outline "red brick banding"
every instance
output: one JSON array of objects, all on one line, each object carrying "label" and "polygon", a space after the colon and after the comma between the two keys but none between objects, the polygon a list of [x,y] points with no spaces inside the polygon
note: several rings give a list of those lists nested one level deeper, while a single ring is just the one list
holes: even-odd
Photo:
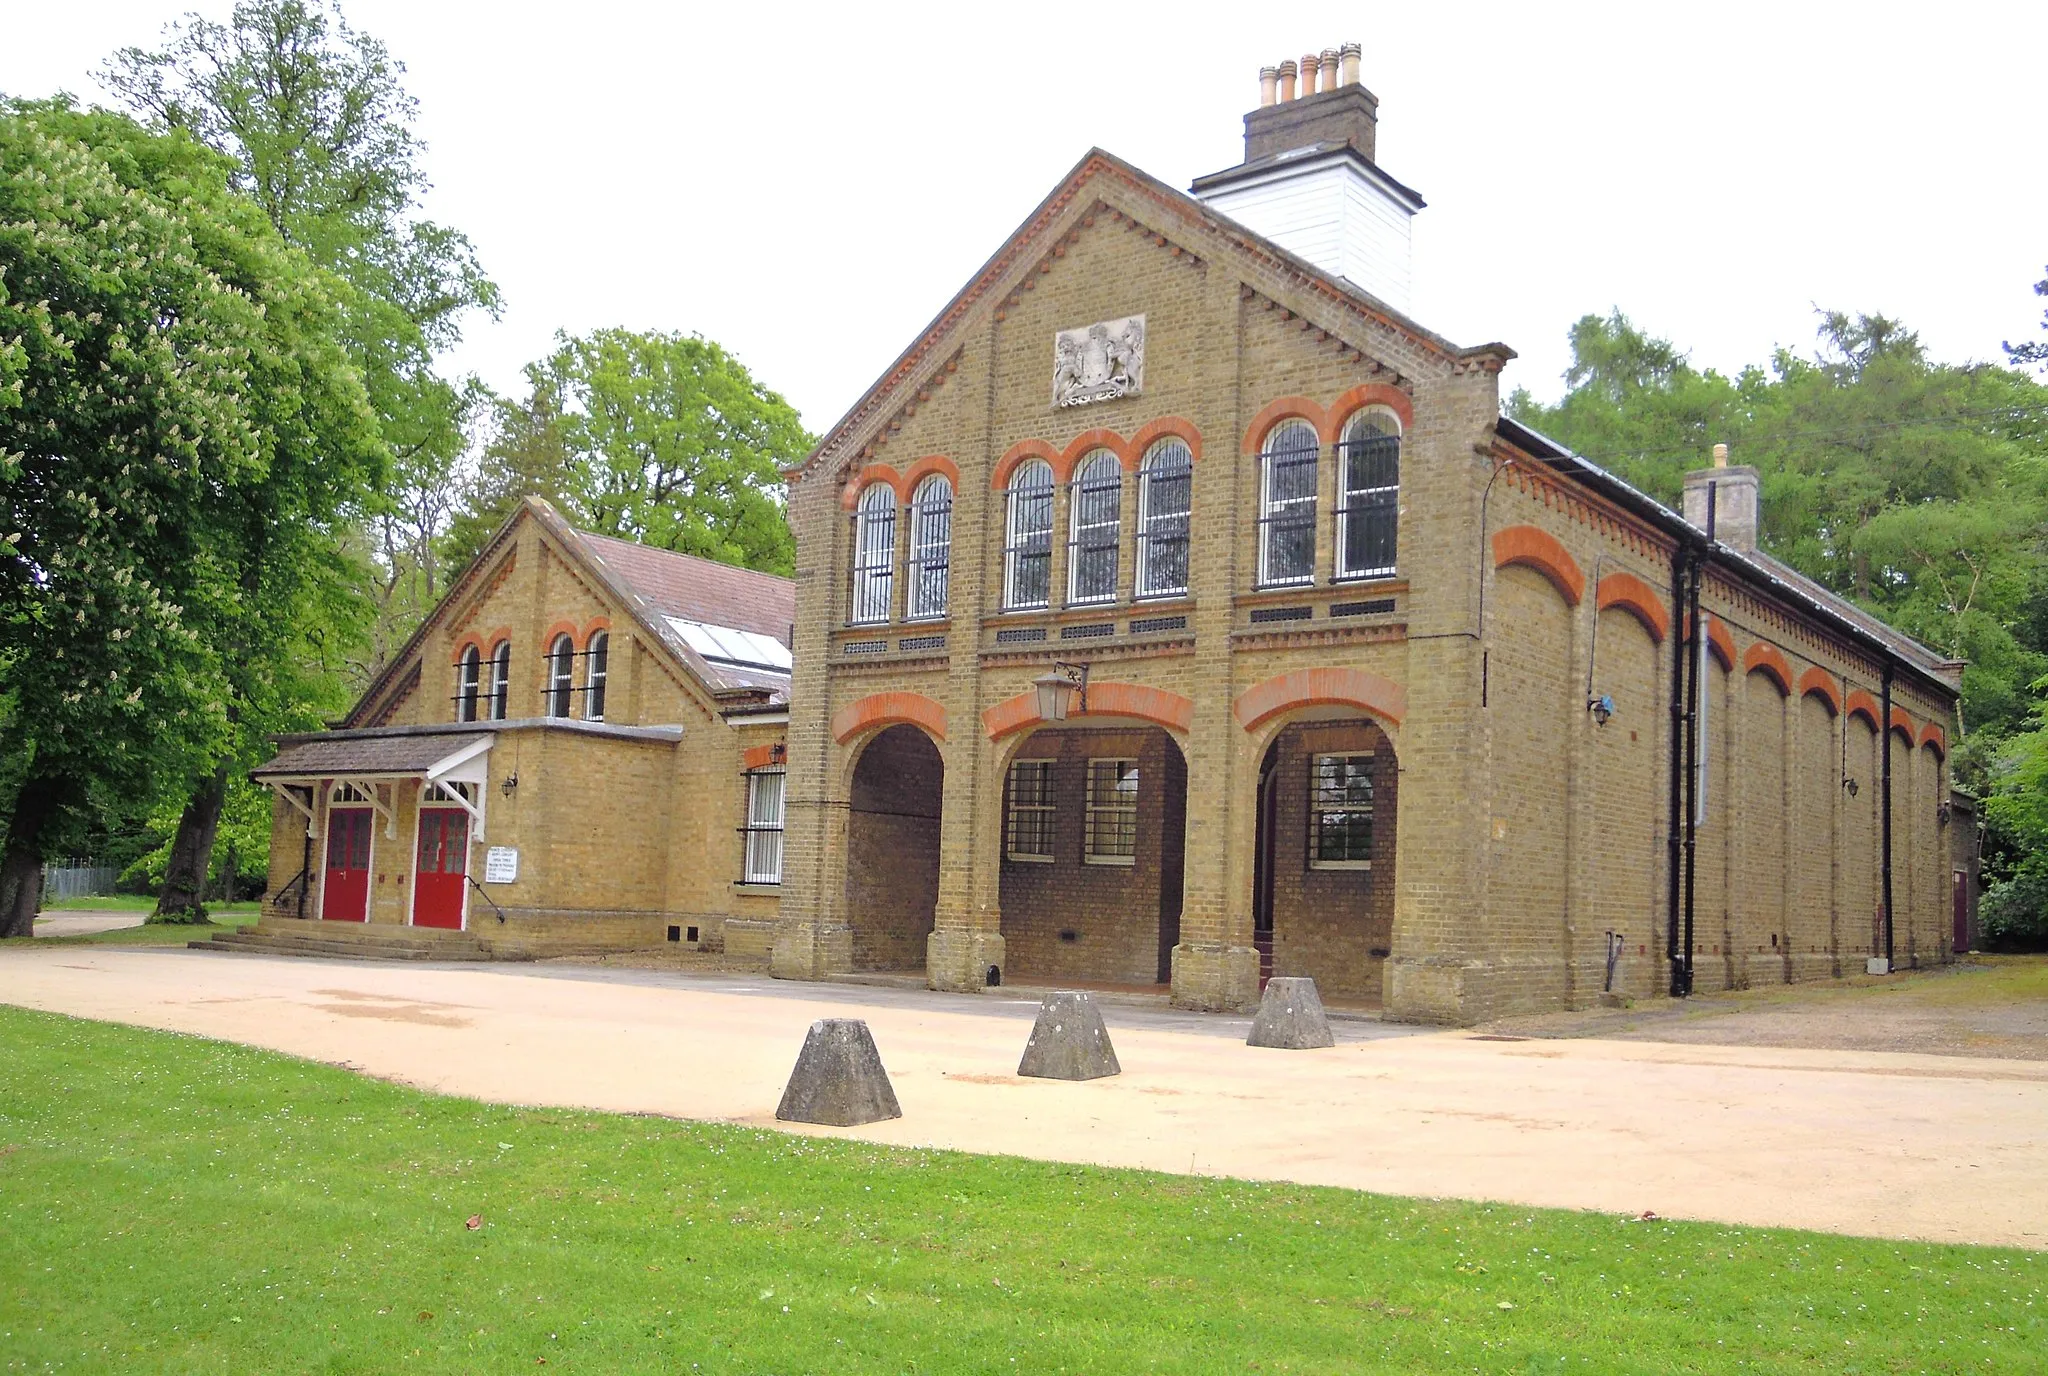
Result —
[{"label": "red brick banding", "polygon": [[1398,388],[1382,383],[1369,383],[1354,387],[1341,394],[1327,410],[1320,430],[1325,444],[1335,444],[1341,439],[1343,427],[1356,412],[1370,406],[1379,405],[1391,410],[1399,420],[1404,434],[1413,426],[1413,400]]},{"label": "red brick banding", "polygon": [[1248,731],[1277,714],[1303,707],[1331,705],[1355,706],[1397,727],[1405,716],[1406,694],[1404,686],[1370,671],[1344,668],[1315,668],[1278,675],[1261,682],[1238,697],[1233,710],[1241,726]]},{"label": "red brick banding", "polygon": [[1595,593],[1598,610],[1617,609],[1631,613],[1643,626],[1655,643],[1661,644],[1668,631],[1668,614],[1655,590],[1637,576],[1626,572],[1616,572],[1603,576]]},{"label": "red brick banding", "polygon": [[1493,549],[1496,569],[1517,565],[1531,567],[1548,579],[1570,605],[1577,605],[1583,595],[1586,577],[1571,555],[1555,537],[1533,525],[1518,525],[1499,530],[1493,537]]},{"label": "red brick banding", "polygon": [[[1190,698],[1169,691],[1125,682],[1110,681],[1088,684],[1086,711],[1075,701],[1069,719],[1084,717],[1117,717],[1142,719],[1184,734],[1192,728],[1194,704]],[[1003,700],[981,713],[984,732],[991,741],[1044,721],[1038,711],[1035,689]]]},{"label": "red brick banding", "polygon": [[1745,673],[1761,672],[1777,684],[1781,694],[1789,695],[1794,689],[1791,667],[1786,657],[1774,646],[1767,642],[1759,641],[1752,644],[1742,657],[1742,666]]},{"label": "red brick banding", "polygon": [[835,740],[841,745],[862,733],[888,725],[907,724],[918,726],[940,740],[946,739],[947,713],[942,704],[920,694],[900,691],[890,691],[863,697],[834,714],[831,725]]},{"label": "red brick banding", "polygon": [[1811,694],[1819,697],[1826,703],[1833,714],[1840,715],[1844,706],[1841,688],[1832,675],[1817,666],[1808,668],[1797,680],[1797,689],[1802,696]]}]

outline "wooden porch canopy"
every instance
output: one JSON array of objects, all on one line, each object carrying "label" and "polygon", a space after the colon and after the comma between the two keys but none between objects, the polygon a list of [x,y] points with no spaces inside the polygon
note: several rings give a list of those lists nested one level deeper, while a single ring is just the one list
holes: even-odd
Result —
[{"label": "wooden porch canopy", "polygon": [[[474,800],[452,787],[438,789],[441,797],[462,807],[471,817],[479,840],[484,834],[483,802],[494,733],[488,730],[425,731],[409,728],[378,728],[279,738],[280,754],[250,773],[251,780],[266,785],[305,817],[309,836],[313,833],[319,788],[343,784],[355,787],[384,821],[386,837],[396,837],[396,794],[384,790],[402,780],[420,780],[424,788],[457,783],[473,784]],[[308,789],[304,799],[295,790]]]}]

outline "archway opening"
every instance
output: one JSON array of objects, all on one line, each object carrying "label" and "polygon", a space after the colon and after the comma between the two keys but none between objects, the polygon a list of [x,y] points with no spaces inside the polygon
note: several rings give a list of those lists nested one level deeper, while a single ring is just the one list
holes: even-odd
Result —
[{"label": "archway opening", "polygon": [[846,908],[852,939],[852,966],[858,971],[907,971],[924,969],[926,942],[933,929],[938,894],[944,763],[934,742],[916,726],[893,725],[879,732],[862,750],[856,762],[850,791],[847,840]]},{"label": "archway opening", "polygon": [[1038,729],[1014,748],[1003,783],[1000,899],[1008,978],[1011,982],[1153,987],[1171,981],[1171,952],[1179,940],[1185,864],[1186,762],[1177,741],[1163,728],[1135,725]]}]

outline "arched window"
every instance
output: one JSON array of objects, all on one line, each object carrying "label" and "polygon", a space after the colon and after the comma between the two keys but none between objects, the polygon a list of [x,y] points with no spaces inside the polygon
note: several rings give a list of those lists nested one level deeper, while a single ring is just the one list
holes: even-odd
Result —
[{"label": "arched window", "polygon": [[458,722],[472,722],[478,719],[478,702],[480,655],[478,648],[472,644],[464,649],[457,662],[456,707]]},{"label": "arched window", "polygon": [[1054,487],[1051,466],[1042,460],[1030,460],[1013,472],[1006,496],[1006,522],[1004,608],[1010,610],[1048,607],[1049,603]]},{"label": "arched window", "polygon": [[1069,581],[1068,602],[1080,604],[1113,601],[1117,594],[1122,478],[1122,469],[1115,454],[1100,450],[1082,461],[1070,491],[1070,536],[1068,562]]},{"label": "arched window", "polygon": [[896,494],[887,483],[876,482],[861,493],[853,521],[853,562],[850,619],[855,624],[883,622],[890,618],[895,551]]},{"label": "arched window", "polygon": [[951,484],[945,476],[933,474],[920,483],[912,496],[910,514],[908,619],[942,618],[948,611],[951,514],[953,493]]},{"label": "arched window", "polygon": [[490,716],[494,721],[507,719],[509,704],[509,684],[511,653],[509,641],[500,641],[493,649],[491,659]]},{"label": "arched window", "polygon": [[571,703],[573,692],[574,645],[570,636],[565,633],[557,636],[550,649],[547,662],[546,715],[553,717],[567,717],[571,715]]},{"label": "arched window", "polygon": [[1284,421],[1269,433],[1261,452],[1261,484],[1258,582],[1263,586],[1309,583],[1314,575],[1317,476],[1320,442],[1314,427],[1300,420]]},{"label": "arched window", "polygon": [[1140,598],[1183,595],[1188,589],[1188,548],[1191,504],[1191,453],[1183,441],[1171,437],[1155,445],[1144,460],[1139,480],[1139,525],[1137,539],[1136,595]]},{"label": "arched window", "polygon": [[585,651],[586,669],[586,697],[584,719],[592,721],[604,721],[608,670],[608,633],[601,630],[592,634]]},{"label": "arched window", "polygon": [[1396,568],[1401,431],[1399,419],[1388,409],[1376,407],[1360,413],[1348,422],[1339,449],[1339,479],[1336,578],[1391,576]]}]

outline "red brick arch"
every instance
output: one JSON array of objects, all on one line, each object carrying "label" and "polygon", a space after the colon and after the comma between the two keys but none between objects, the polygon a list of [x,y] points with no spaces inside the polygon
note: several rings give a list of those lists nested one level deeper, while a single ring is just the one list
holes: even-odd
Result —
[{"label": "red brick arch", "polygon": [[1820,697],[1827,705],[1832,714],[1841,715],[1844,706],[1841,688],[1832,675],[1816,666],[1807,669],[1799,678],[1796,686],[1802,697],[1809,694]]},{"label": "red brick arch", "polygon": [[582,649],[581,643],[578,639],[579,629],[575,622],[568,621],[557,621],[549,626],[540,637],[539,654],[543,659],[552,652],[554,643],[558,636],[565,634],[569,636],[573,648]]},{"label": "red brick arch", "polygon": [[930,455],[915,460],[904,472],[897,486],[900,499],[907,504],[924,478],[936,473],[946,477],[957,494],[959,487],[959,474],[957,466],[950,458],[940,455]]},{"label": "red brick arch", "polygon": [[1939,723],[1930,721],[1922,729],[1920,736],[1920,743],[1923,748],[1934,749],[1942,758],[1946,757],[1946,743],[1945,732]]},{"label": "red brick arch", "polygon": [[1148,422],[1137,431],[1129,442],[1131,461],[1134,466],[1141,465],[1146,454],[1158,440],[1170,436],[1177,437],[1185,443],[1189,451],[1191,460],[1200,461],[1202,441],[1200,430],[1191,422],[1179,416],[1164,416]]},{"label": "red brick arch", "polygon": [[[1705,626],[1709,647],[1724,669],[1732,671],[1737,663],[1732,636],[1725,624],[1718,617],[1702,612],[1702,621]],[[1690,626],[1681,627],[1681,639],[1690,642]]]},{"label": "red brick arch", "polygon": [[1370,383],[1354,387],[1340,395],[1327,410],[1320,430],[1325,444],[1333,444],[1341,440],[1344,424],[1358,411],[1373,405],[1384,406],[1396,415],[1404,433],[1413,427],[1413,401],[1406,393],[1395,387],[1381,383]]},{"label": "red brick arch", "polygon": [[749,771],[769,767],[773,765],[783,763],[786,757],[786,746],[784,742],[779,741],[748,747],[742,751],[742,768]]},{"label": "red brick arch", "polygon": [[901,691],[891,691],[868,695],[834,713],[831,724],[835,740],[842,744],[863,733],[889,725],[906,724],[918,726],[940,740],[946,739],[947,712],[941,703],[920,694]]},{"label": "red brick arch", "polygon": [[842,489],[839,502],[844,510],[853,510],[861,494],[870,486],[877,482],[885,483],[900,499],[902,489],[901,478],[892,466],[878,463],[866,465],[850,477]]},{"label": "red brick arch", "polygon": [[1896,705],[1891,708],[1890,728],[1893,733],[1901,735],[1909,748],[1916,744],[1918,735],[1910,715]]},{"label": "red brick arch", "polygon": [[1576,561],[1555,537],[1534,525],[1518,525],[1502,529],[1493,535],[1493,549],[1496,569],[1517,565],[1530,567],[1548,579],[1570,605],[1577,605],[1583,594],[1586,578]]},{"label": "red brick arch", "polygon": [[[1191,730],[1194,705],[1192,700],[1180,694],[1124,681],[1091,682],[1086,689],[1087,705],[1083,712],[1076,703],[1069,718],[1112,716],[1145,720],[1183,734]],[[1001,701],[982,713],[983,730],[991,741],[1041,723],[1035,689]]]},{"label": "red brick arch", "polygon": [[1795,689],[1790,663],[1781,651],[1767,642],[1759,641],[1752,644],[1742,657],[1742,666],[1745,674],[1759,672],[1763,673],[1775,683],[1782,694],[1789,695]]},{"label": "red brick arch", "polygon": [[1130,446],[1117,431],[1104,428],[1094,428],[1082,432],[1069,442],[1054,464],[1056,480],[1062,483],[1069,481],[1075,466],[1084,458],[1099,450],[1105,450],[1116,456],[1121,467],[1128,471],[1135,469],[1135,461],[1130,452]]},{"label": "red brick arch", "polygon": [[1849,716],[1862,716],[1874,731],[1880,728],[1879,704],[1868,692],[1858,689],[1848,691],[1844,701],[1844,709]]},{"label": "red brick arch", "polygon": [[1315,668],[1278,675],[1255,685],[1237,698],[1233,713],[1247,732],[1278,713],[1313,706],[1336,705],[1355,706],[1397,727],[1405,716],[1405,686],[1370,671],[1344,668]]},{"label": "red brick arch", "polygon": [[1019,465],[1033,457],[1044,459],[1054,470],[1055,481],[1060,481],[1061,454],[1044,440],[1026,439],[1011,447],[996,464],[992,476],[992,487],[999,492],[1007,487],[1010,476]]},{"label": "red brick arch", "polygon": [[1661,644],[1668,631],[1668,614],[1655,590],[1642,579],[1628,572],[1616,572],[1603,576],[1596,591],[1596,606],[1603,611],[1612,608],[1630,613],[1641,623],[1654,642]]},{"label": "red brick arch", "polygon": [[1260,452],[1267,433],[1282,420],[1299,419],[1308,422],[1321,435],[1326,414],[1324,408],[1310,398],[1297,396],[1281,397],[1266,405],[1252,420],[1245,433],[1242,452],[1249,457]]}]

